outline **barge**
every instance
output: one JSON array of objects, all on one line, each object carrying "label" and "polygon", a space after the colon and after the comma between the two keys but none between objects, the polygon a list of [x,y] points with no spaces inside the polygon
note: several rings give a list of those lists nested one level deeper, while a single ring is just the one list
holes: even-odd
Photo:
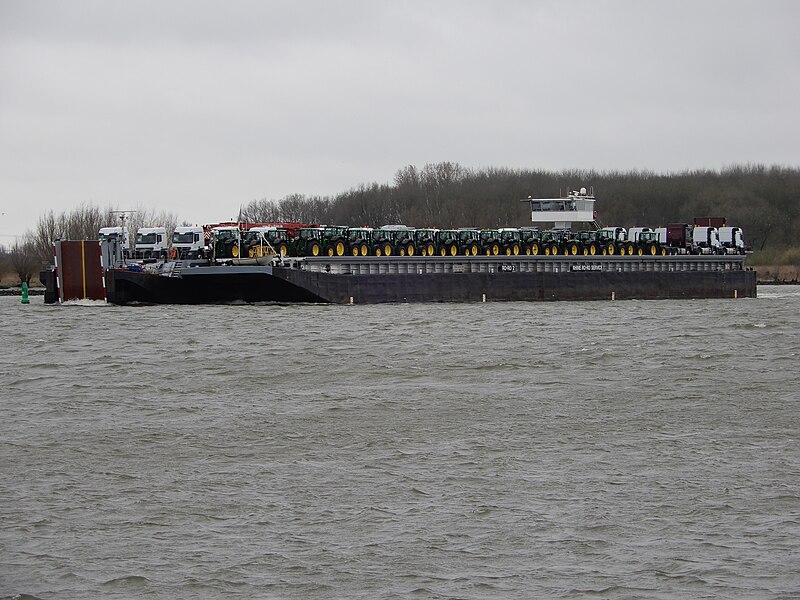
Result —
[{"label": "barge", "polygon": [[[214,264],[206,260],[159,261],[148,264],[104,269],[99,256],[80,249],[83,258],[91,254],[90,263],[68,269],[69,260],[61,259],[62,268],[43,272],[41,278],[46,287],[45,302],[89,297],[117,304],[194,304],[246,302],[364,304],[410,302],[458,302],[723,298],[756,297],[756,272],[745,267],[745,256],[495,256],[415,257],[265,257]],[[67,246],[87,242],[59,242],[58,257],[79,252]]]},{"label": "barge", "polygon": [[[478,255],[478,245],[484,233],[468,227],[457,230],[416,230],[403,226],[384,226],[374,238],[370,228],[353,228],[349,238],[341,237],[340,227],[296,227],[295,235],[288,235],[287,228],[244,226],[240,224],[210,227],[211,246],[193,259],[180,260],[173,251],[170,258],[149,258],[129,265],[124,251],[124,236],[110,236],[98,242],[55,241],[53,267],[39,276],[46,287],[45,302],[61,302],[75,298],[91,298],[115,303],[186,304],[247,302],[364,304],[410,302],[460,302],[715,298],[756,297],[756,272],[745,267],[744,247],[739,228],[726,228],[736,243],[726,248],[713,225],[674,224],[664,229],[663,235],[648,228],[635,228],[633,239],[627,239],[622,228],[600,228],[595,220],[594,195],[583,188],[560,199],[523,199],[531,204],[532,223],[555,223],[556,229],[540,235],[536,226],[536,242],[525,241],[519,229],[484,230],[493,241]],[[586,238],[561,235],[570,230],[573,222],[591,222],[594,229]],[[414,240],[410,233],[436,231],[436,239]],[[322,256],[327,229],[337,238],[327,244],[328,256]],[[266,239],[264,235],[282,231],[285,237]],[[255,233],[259,244],[242,245]],[[510,236],[503,253],[499,247],[507,232]],[[245,247],[250,250],[247,259],[239,256]],[[364,239],[370,239],[373,246],[371,255]]]}]

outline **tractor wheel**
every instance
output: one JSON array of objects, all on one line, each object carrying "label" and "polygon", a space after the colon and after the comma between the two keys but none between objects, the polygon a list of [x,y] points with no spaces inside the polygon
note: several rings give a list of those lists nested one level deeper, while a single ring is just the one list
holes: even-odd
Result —
[{"label": "tractor wheel", "polygon": [[376,246],[375,248],[374,255],[378,257],[382,256],[382,251],[381,246]]},{"label": "tractor wheel", "polygon": [[427,246],[427,255],[429,256],[433,256],[435,252],[435,248],[434,248],[433,244],[429,243]]},{"label": "tractor wheel", "polygon": [[454,243],[450,245],[450,255],[452,256],[456,256],[458,253],[458,248],[456,244]]},{"label": "tractor wheel", "polygon": [[361,256],[367,256],[369,252],[369,249],[367,244],[366,243],[362,243],[360,247],[360,252]]},{"label": "tractor wheel", "polygon": [[359,256],[360,250],[359,246],[357,245],[353,245],[350,250],[352,256]]},{"label": "tractor wheel", "polygon": [[234,243],[231,249],[231,253],[233,258],[238,258],[239,256],[239,248],[238,244]]},{"label": "tractor wheel", "polygon": [[579,251],[578,245],[574,243],[571,243],[569,247],[569,254],[573,255],[574,256],[578,255]]},{"label": "tractor wheel", "polygon": [[398,251],[398,255],[401,257],[403,257],[406,255],[406,251],[405,247],[401,246]]},{"label": "tractor wheel", "polygon": [[606,247],[604,254],[610,255],[614,255],[616,250],[614,245],[615,244],[611,243]]},{"label": "tractor wheel", "polygon": [[654,256],[657,254],[657,250],[658,250],[655,244],[651,244],[649,248],[650,252],[649,251],[650,255]]},{"label": "tractor wheel", "polygon": [[500,251],[499,245],[496,243],[494,243],[491,248],[492,255],[496,255],[495,256],[499,255]]},{"label": "tractor wheel", "polygon": [[635,251],[635,247],[631,244],[629,244],[627,248],[627,254],[630,256],[634,255]]},{"label": "tractor wheel", "polygon": [[406,249],[406,255],[410,257],[414,256],[415,252],[415,248],[413,244],[409,244]]},{"label": "tractor wheel", "polygon": [[286,243],[280,243],[278,247],[278,254],[281,256],[287,256],[288,254],[288,247]]},{"label": "tractor wheel", "polygon": [[383,251],[385,256],[391,256],[392,252],[392,248],[390,244],[386,243],[383,247]]},{"label": "tractor wheel", "polygon": [[334,256],[335,252],[335,251],[333,246],[329,246],[327,249],[326,254],[330,257]]},{"label": "tractor wheel", "polygon": [[520,248],[519,244],[515,243],[514,243],[512,247],[512,254],[515,255],[519,255],[520,253]]},{"label": "tractor wheel", "polygon": [[540,251],[539,246],[537,243],[533,243],[531,246],[531,254],[536,255],[538,255]]},{"label": "tractor wheel", "polygon": [[638,247],[637,250],[637,255],[641,256],[645,253],[644,252],[642,247]]},{"label": "tractor wheel", "polygon": [[345,246],[343,242],[341,241],[337,241],[335,245],[335,252],[336,256],[343,256],[345,252]]}]

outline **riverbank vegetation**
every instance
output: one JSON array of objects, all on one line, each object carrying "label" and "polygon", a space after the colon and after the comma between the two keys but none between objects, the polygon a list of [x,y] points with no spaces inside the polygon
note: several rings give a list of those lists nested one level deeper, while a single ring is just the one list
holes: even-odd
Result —
[{"label": "riverbank vegetation", "polygon": [[[663,226],[671,222],[692,222],[695,216],[724,216],[729,224],[743,227],[746,242],[755,250],[747,262],[756,266],[784,266],[800,270],[800,168],[756,165],[734,166],[720,170],[698,170],[672,173],[578,170],[552,171],[487,167],[471,169],[449,161],[417,167],[412,165],[397,170],[391,183],[366,183],[331,196],[293,194],[280,199],[256,199],[241,207],[242,220],[252,222],[285,221],[377,226],[396,222],[419,227],[481,227],[522,226],[530,223],[529,204],[520,200],[530,197],[558,197],[583,186],[594,190],[597,197],[596,207],[601,225],[639,226]],[[54,239],[80,239],[96,237],[99,227],[119,225],[119,212],[87,205],[59,214],[50,211],[39,219],[36,229],[25,234],[19,250],[34,255],[37,265],[50,262]],[[132,236],[138,227],[160,225],[171,231],[179,223],[175,214],[142,209],[130,215],[128,226]],[[223,214],[237,213],[238,207],[226,207]]]}]

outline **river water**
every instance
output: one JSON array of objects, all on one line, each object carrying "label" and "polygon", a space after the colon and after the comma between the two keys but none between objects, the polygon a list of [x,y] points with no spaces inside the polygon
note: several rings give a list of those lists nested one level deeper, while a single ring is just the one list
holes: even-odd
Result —
[{"label": "river water", "polygon": [[101,598],[800,598],[800,287],[760,287],[758,299],[678,301],[446,304],[362,306],[273,305],[122,307],[90,303],[46,307],[38,296],[28,306],[2,296],[0,466],[0,597],[52,599]]}]

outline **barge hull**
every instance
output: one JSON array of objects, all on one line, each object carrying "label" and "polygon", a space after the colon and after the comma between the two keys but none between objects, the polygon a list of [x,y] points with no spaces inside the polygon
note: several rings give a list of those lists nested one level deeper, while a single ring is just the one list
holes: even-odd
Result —
[{"label": "barge hull", "polygon": [[680,261],[663,257],[589,260],[556,257],[495,259],[433,258],[422,259],[369,257],[361,259],[325,258],[289,262],[283,266],[213,266],[184,268],[177,277],[124,270],[111,270],[107,272],[108,300],[113,303],[195,304],[237,302],[271,302],[284,303],[307,302],[347,304],[352,303],[523,301],[634,299],[741,298],[756,296],[756,272],[743,268],[743,258],[693,258]]}]

